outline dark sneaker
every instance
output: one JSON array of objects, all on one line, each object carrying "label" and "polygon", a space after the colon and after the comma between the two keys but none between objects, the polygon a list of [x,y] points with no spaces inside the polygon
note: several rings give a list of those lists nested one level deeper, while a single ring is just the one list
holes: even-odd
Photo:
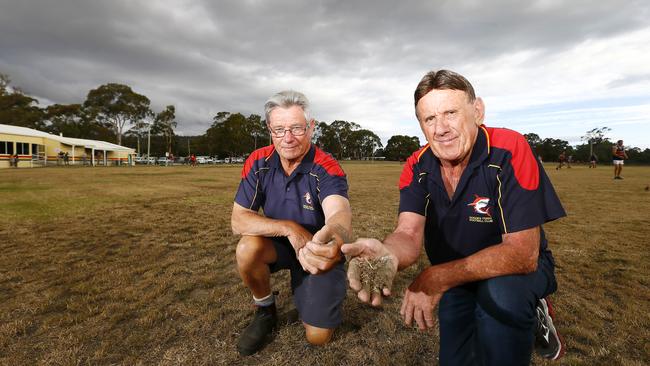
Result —
[{"label": "dark sneaker", "polygon": [[538,324],[535,337],[535,348],[537,352],[541,357],[552,360],[556,360],[562,357],[565,351],[562,339],[554,325],[553,321],[554,315],[555,315],[549,300],[547,298],[538,300],[536,309],[538,321]]},{"label": "dark sneaker", "polygon": [[275,304],[263,307],[258,307],[252,322],[243,331],[238,340],[237,349],[240,355],[247,356],[254,354],[262,348],[270,337],[277,324],[277,314]]}]

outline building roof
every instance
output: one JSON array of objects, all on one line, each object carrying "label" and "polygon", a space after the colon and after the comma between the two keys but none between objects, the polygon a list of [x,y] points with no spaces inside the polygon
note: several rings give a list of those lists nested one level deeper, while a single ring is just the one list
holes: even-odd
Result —
[{"label": "building roof", "polygon": [[97,150],[114,151],[128,151],[135,152],[135,150],[131,148],[103,141],[65,137],[44,132],[24,127],[10,125],[0,124],[0,134],[7,134],[46,138],[51,139],[70,146],[84,146],[85,148],[89,148]]}]

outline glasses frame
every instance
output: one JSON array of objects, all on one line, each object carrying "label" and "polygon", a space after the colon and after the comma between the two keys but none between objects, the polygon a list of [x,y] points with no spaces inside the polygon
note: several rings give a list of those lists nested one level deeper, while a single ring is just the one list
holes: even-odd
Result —
[{"label": "glasses frame", "polygon": [[279,128],[277,129],[273,129],[269,127],[270,134],[274,137],[281,138],[285,137],[285,136],[287,132],[291,132],[292,136],[297,137],[304,136],[309,128],[309,124],[305,124],[305,126],[293,126],[289,128],[282,129],[282,132],[278,133]]}]

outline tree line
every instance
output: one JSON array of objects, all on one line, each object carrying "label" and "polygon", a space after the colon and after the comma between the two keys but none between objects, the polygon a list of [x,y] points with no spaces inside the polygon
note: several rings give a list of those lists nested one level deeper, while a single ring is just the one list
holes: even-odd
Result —
[{"label": "tree line", "polygon": [[[26,127],[68,137],[103,140],[134,148],[141,155],[162,156],[168,153],[178,156],[187,156],[191,154],[215,156],[220,158],[245,156],[252,151],[271,142],[265,119],[255,114],[247,115],[223,111],[216,114],[212,119],[211,124],[204,134],[196,136],[179,136],[175,131],[177,124],[175,105],[169,105],[159,112],[152,111],[150,98],[134,91],[130,86],[116,83],[107,83],[89,91],[84,101],[77,104],[55,104],[42,108],[38,106],[38,100],[12,85],[9,76],[0,73],[0,123]],[[417,136],[393,135],[385,146],[373,131],[363,128],[355,122],[336,120],[330,123],[317,121],[312,141],[339,160],[352,159],[356,160],[381,158],[402,162],[422,145]],[[542,138],[535,133],[524,134],[534,152],[544,161],[556,161],[562,152],[573,157],[573,161],[588,161],[593,152],[601,161],[610,161],[612,142],[605,135],[610,129],[603,127],[588,131],[583,138],[585,143],[572,147],[567,141],[551,138]],[[627,150],[631,162],[650,163],[650,149],[633,148]]]}]

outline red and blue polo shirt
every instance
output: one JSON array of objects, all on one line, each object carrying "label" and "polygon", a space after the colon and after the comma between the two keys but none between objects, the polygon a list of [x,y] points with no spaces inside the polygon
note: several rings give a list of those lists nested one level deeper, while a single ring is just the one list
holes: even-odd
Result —
[{"label": "red and blue polo shirt", "polygon": [[[469,256],[485,248],[502,242],[502,235],[538,226],[566,215],[558,197],[542,166],[534,156],[526,140],[521,134],[508,129],[488,127],[481,125],[468,164],[451,199],[446,192],[442,179],[439,160],[427,144],[408,158],[399,181],[400,195],[399,212],[412,212],[426,216],[425,237],[425,248],[431,264],[438,264]],[[547,249],[547,242],[542,229],[540,239],[540,251]]]},{"label": "red and blue polo shirt", "polygon": [[262,208],[265,216],[274,219],[291,220],[301,225],[313,233],[321,229],[325,223],[324,213],[321,204],[326,197],[335,194],[348,198],[348,186],[346,176],[339,164],[332,156],[312,144],[309,150],[297,168],[288,176],[284,173],[279,156],[272,145],[255,150],[247,159],[243,167],[240,185],[234,201],[243,207],[256,211]]}]

